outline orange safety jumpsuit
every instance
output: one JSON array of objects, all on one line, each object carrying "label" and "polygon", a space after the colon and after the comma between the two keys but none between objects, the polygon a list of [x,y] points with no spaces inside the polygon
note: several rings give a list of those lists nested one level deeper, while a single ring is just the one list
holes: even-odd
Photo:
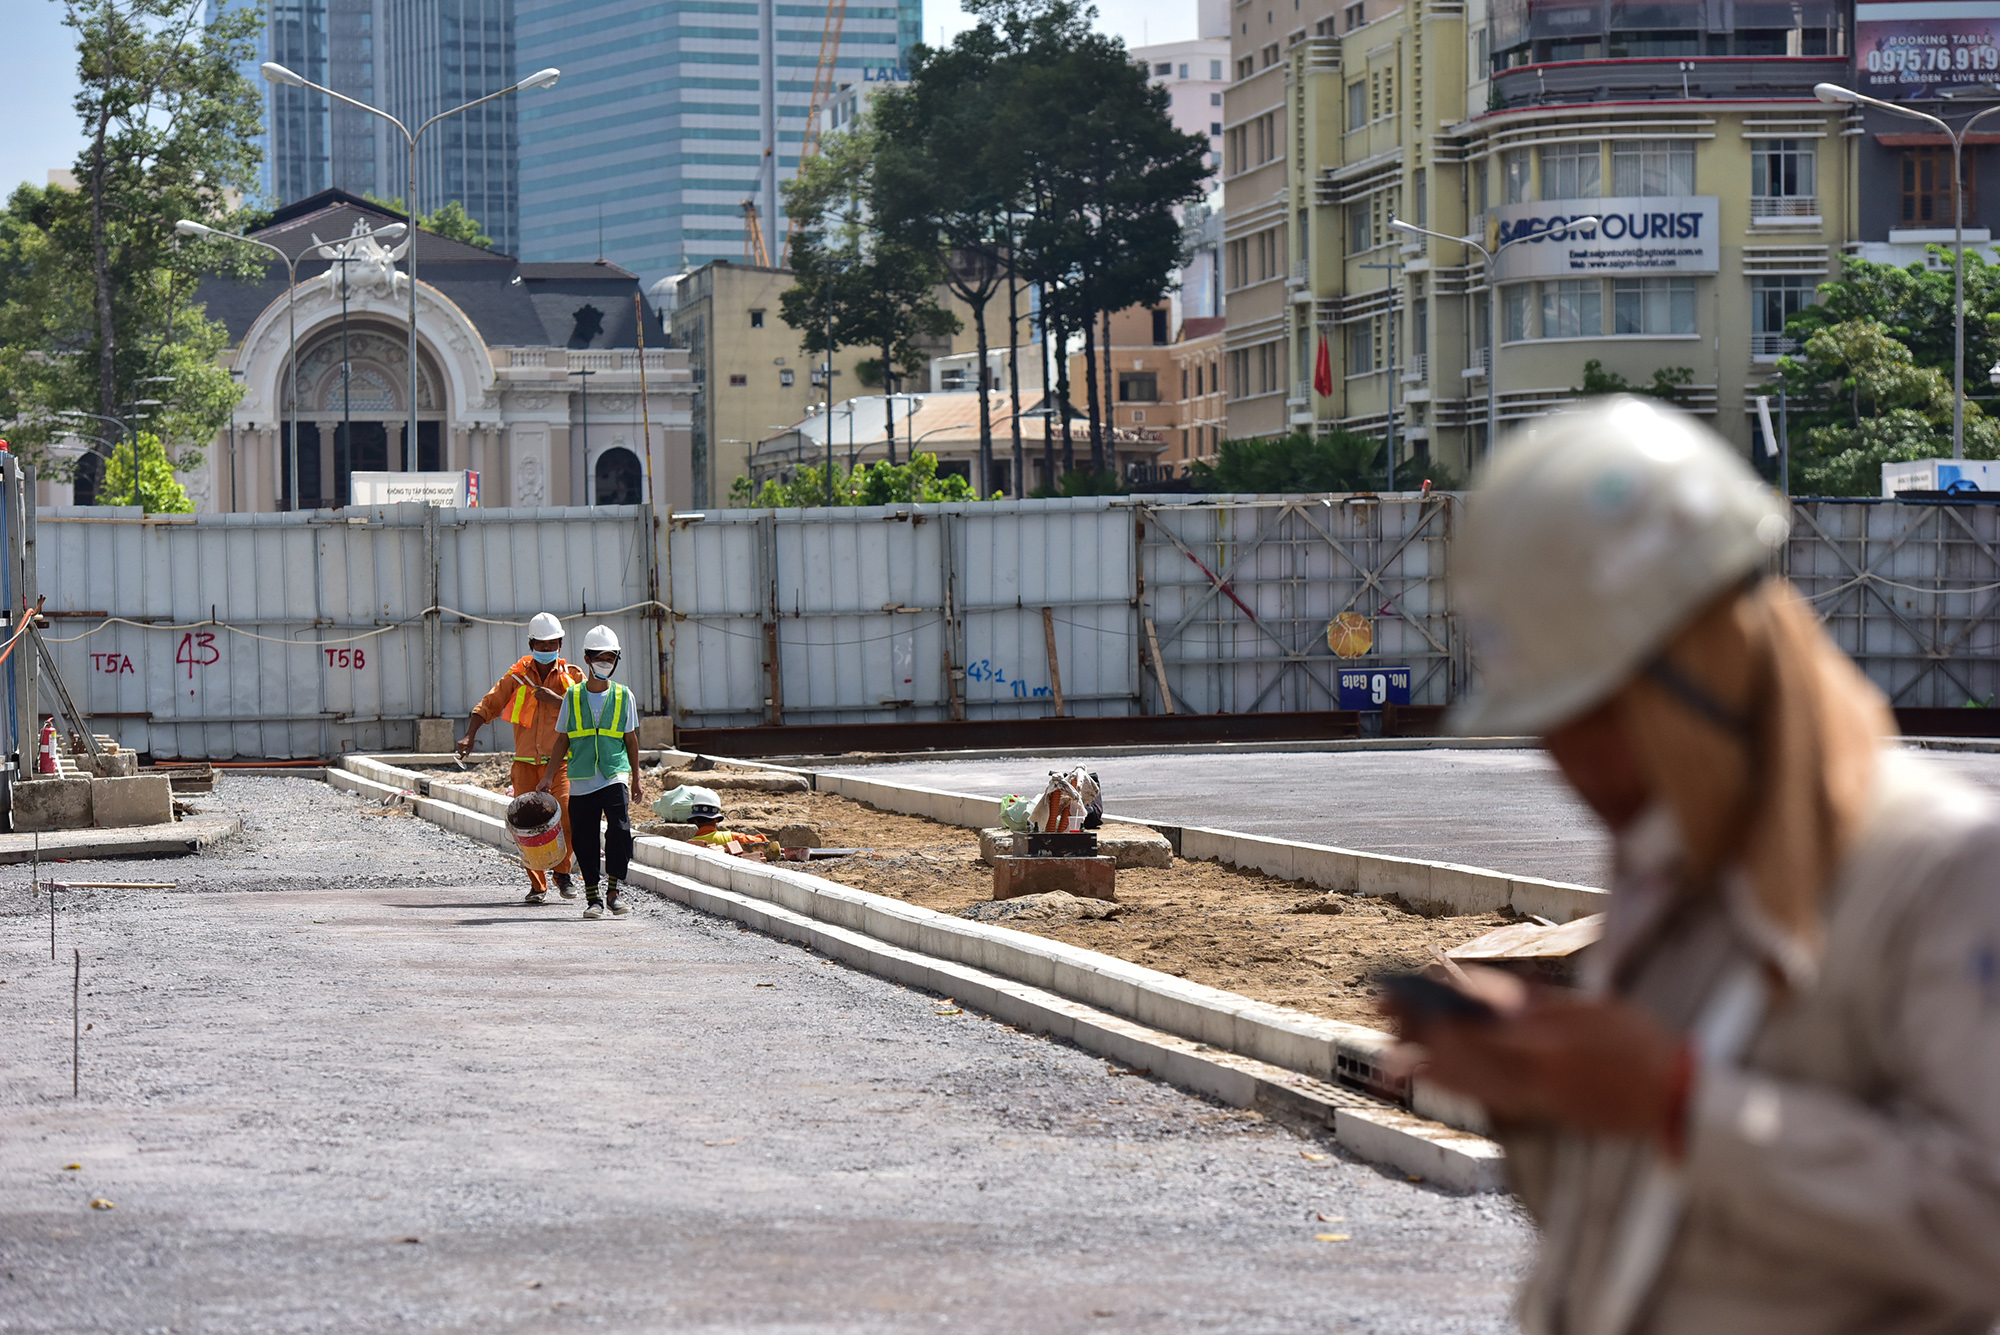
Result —
[{"label": "orange safety jumpsuit", "polygon": [[[585,671],[559,658],[545,667],[529,655],[522,656],[472,710],[484,725],[499,719],[511,724],[515,751],[511,773],[512,792],[517,796],[534,790],[540,783],[552,752],[560,703],[537,699],[536,687],[545,687],[560,696],[569,688],[585,681]],[[558,769],[550,788],[559,805],[565,848],[573,850],[569,807],[569,787],[566,769]],[[546,891],[548,884],[545,872],[530,869],[527,874],[536,889]],[[575,864],[572,850],[555,870],[563,875],[573,872]]]}]

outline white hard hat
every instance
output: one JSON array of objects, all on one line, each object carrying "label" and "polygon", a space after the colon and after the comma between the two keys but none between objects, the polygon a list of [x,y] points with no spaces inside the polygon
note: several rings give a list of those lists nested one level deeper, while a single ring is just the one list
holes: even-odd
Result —
[{"label": "white hard hat", "polygon": [[599,652],[622,653],[621,645],[614,631],[602,624],[588,630],[584,642],[584,651],[586,655]]},{"label": "white hard hat", "polygon": [[564,635],[562,625],[555,615],[545,612],[534,614],[529,623],[528,637],[532,640],[562,639]]},{"label": "white hard hat", "polygon": [[1452,558],[1471,624],[1480,681],[1473,698],[1453,713],[1451,727],[1462,735],[1541,734],[1586,712],[1610,696],[1708,602],[1765,564],[1790,535],[1787,505],[1713,431],[1677,409],[1648,399],[1616,395],[1557,412],[1521,430],[1502,446],[1471,498]]}]

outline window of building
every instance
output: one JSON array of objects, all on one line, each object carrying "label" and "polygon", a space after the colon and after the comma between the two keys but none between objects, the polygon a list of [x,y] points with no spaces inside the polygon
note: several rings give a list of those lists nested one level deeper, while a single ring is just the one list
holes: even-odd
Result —
[{"label": "window of building", "polygon": [[1223,130],[1221,122],[1212,122],[1209,131],[1211,137],[1220,137]]},{"label": "window of building", "polygon": [[1483,160],[1472,164],[1472,185],[1473,207],[1475,213],[1485,213],[1490,207],[1488,185],[1487,164]]},{"label": "window of building", "polygon": [[1473,62],[1472,66],[1473,78],[1484,79],[1490,75],[1490,63],[1489,28],[1482,27],[1474,34]]},{"label": "window of building", "polygon": [[1752,140],[1752,217],[1805,217],[1817,215],[1815,146],[1810,140],[1787,139]]},{"label": "window of building", "polygon": [[1189,398],[1190,372],[1189,368],[1184,365],[1180,370],[1180,398],[1183,402]]},{"label": "window of building", "polygon": [[1171,63],[1157,63],[1154,67],[1154,75],[1161,77],[1170,76],[1173,71],[1173,67]]},{"label": "window of building", "polygon": [[1280,345],[1274,341],[1259,346],[1258,384],[1261,393],[1274,393],[1280,388]]},{"label": "window of building", "polygon": [[747,374],[736,373],[729,376],[729,384],[732,386],[747,386]]},{"label": "window of building", "polygon": [[1250,78],[1255,72],[1255,62],[1254,57],[1246,56],[1237,60],[1235,66],[1236,78],[1240,80]]},{"label": "window of building", "polygon": [[1346,349],[1346,374],[1352,376],[1372,373],[1374,369],[1374,339],[1372,321],[1364,321],[1349,326],[1345,331]]},{"label": "window of building", "polygon": [[1682,196],[1695,194],[1694,146],[1688,141],[1657,140],[1613,142],[1613,196]]},{"label": "window of building", "polygon": [[1279,62],[1280,50],[1278,45],[1274,43],[1263,47],[1261,54],[1261,65],[1266,68]]},{"label": "window of building", "polygon": [[1169,310],[1164,307],[1151,309],[1151,323],[1152,341],[1157,347],[1170,343]]},{"label": "window of building", "polygon": [[1361,128],[1367,121],[1368,96],[1366,81],[1357,80],[1347,86],[1347,128],[1351,131]]},{"label": "window of building", "polygon": [[1346,28],[1349,32],[1365,25],[1365,3],[1358,3],[1347,6],[1344,10],[1344,22]]},{"label": "window of building", "polygon": [[1772,360],[1798,351],[1798,343],[1785,335],[1786,325],[1791,317],[1813,303],[1817,279],[1800,275],[1767,275],[1753,277],[1751,281],[1752,316],[1752,354],[1755,359]]},{"label": "window of building", "polygon": [[1324,19],[1316,22],[1313,30],[1316,37],[1332,37],[1338,35],[1338,26],[1335,19]]},{"label": "window of building", "polygon": [[1696,330],[1695,284],[1692,278],[1622,278],[1613,280],[1614,323],[1612,332],[1621,335],[1694,335]]},{"label": "window of building", "polygon": [[1530,326],[1534,284],[1524,283],[1507,286],[1502,289],[1502,341],[1521,341],[1531,337]]},{"label": "window of building", "polygon": [[750,328],[765,328],[765,316],[766,312],[762,309],[751,309],[749,313]]},{"label": "window of building", "polygon": [[[1951,153],[1947,147],[1904,149],[1902,165],[1902,198],[1901,221],[1905,227],[1952,227]],[[1974,166],[1976,154],[1967,153],[1963,157],[1960,193],[1963,222],[1969,224],[1975,219],[1977,201]]]},{"label": "window of building", "polygon": [[1286,38],[1285,45],[1287,50],[1305,41],[1307,36],[1306,30],[1302,28],[1289,33]]},{"label": "window of building", "polygon": [[1545,200],[1563,200],[1597,198],[1601,196],[1601,152],[1597,142],[1546,145],[1540,149],[1541,198]]},{"label": "window of building", "polygon": [[1602,308],[1603,294],[1601,280],[1561,280],[1541,283],[1541,338],[1569,338],[1601,336],[1603,332]]},{"label": "window of building", "polygon": [[[1223,63],[1219,58],[1209,61],[1209,80],[1220,81],[1223,77]],[[1220,105],[1218,100],[1214,105]]]},{"label": "window of building", "polygon": [[1527,148],[1505,151],[1501,156],[1500,167],[1502,182],[1502,197],[1504,203],[1518,203],[1527,201],[1531,195],[1531,167]]},{"label": "window of building", "polygon": [[1189,65],[1183,63],[1178,66],[1178,77],[1183,80],[1189,79]]},{"label": "window of building", "polygon": [[1411,221],[1419,225],[1427,225],[1427,174],[1425,168],[1416,168],[1412,173],[1413,204]]},{"label": "window of building", "polygon": [[1358,253],[1371,249],[1373,245],[1371,208],[1369,201],[1364,200],[1347,205],[1347,228],[1350,253]]},{"label": "window of building", "polygon": [[1153,404],[1160,399],[1160,376],[1154,372],[1118,372],[1118,403],[1123,404]]},{"label": "window of building", "polygon": [[781,387],[792,387],[795,382],[795,372],[791,369],[781,369],[780,374],[780,379]]}]

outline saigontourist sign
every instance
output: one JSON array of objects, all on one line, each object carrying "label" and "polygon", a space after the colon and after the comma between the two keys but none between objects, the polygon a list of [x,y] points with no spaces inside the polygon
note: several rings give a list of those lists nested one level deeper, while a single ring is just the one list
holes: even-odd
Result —
[{"label": "saigontourist sign", "polygon": [[[1527,278],[1632,275],[1716,274],[1719,270],[1719,200],[1713,196],[1645,196],[1526,202],[1498,208],[1498,276],[1503,281]],[[1594,227],[1570,227],[1570,219],[1597,217]]]},{"label": "saigontourist sign", "polygon": [[1991,84],[2000,73],[2000,0],[1891,0],[1885,3],[1856,4],[1856,88],[1868,95],[1891,101],[1927,100],[1954,86]]}]

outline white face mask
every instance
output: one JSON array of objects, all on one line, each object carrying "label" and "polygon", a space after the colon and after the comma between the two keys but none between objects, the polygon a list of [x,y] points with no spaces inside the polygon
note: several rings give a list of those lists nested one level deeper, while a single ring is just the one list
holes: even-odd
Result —
[{"label": "white face mask", "polygon": [[607,679],[613,674],[616,666],[615,662],[608,663],[592,660],[587,663],[591,675],[596,678]]}]

